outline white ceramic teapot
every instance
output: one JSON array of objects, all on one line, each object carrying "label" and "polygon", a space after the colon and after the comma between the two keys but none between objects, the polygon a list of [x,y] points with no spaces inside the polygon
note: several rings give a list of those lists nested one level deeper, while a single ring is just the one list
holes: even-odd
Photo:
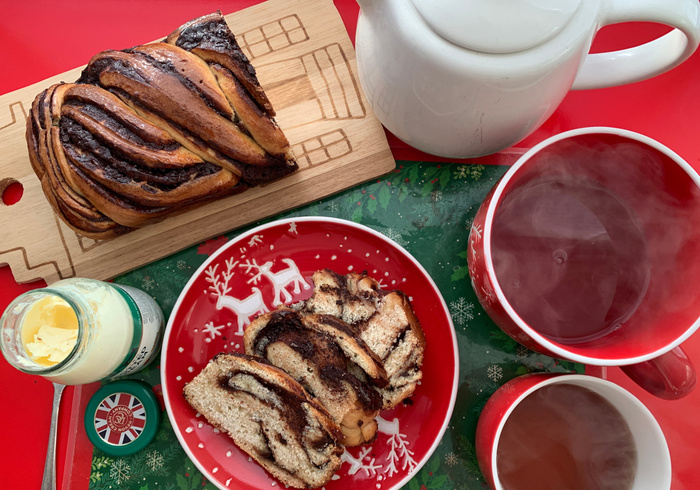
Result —
[{"label": "white ceramic teapot", "polygon": [[[619,85],[649,78],[677,66],[694,52],[700,40],[700,2],[696,0],[357,0],[362,9],[357,23],[356,48],[361,85],[377,117],[395,135],[413,147],[435,155],[462,158],[491,154],[515,144],[539,127],[555,110],[570,88],[585,89]],[[657,22],[675,27],[671,32],[647,44],[615,52],[587,54],[595,34],[604,25],[629,21]]]}]

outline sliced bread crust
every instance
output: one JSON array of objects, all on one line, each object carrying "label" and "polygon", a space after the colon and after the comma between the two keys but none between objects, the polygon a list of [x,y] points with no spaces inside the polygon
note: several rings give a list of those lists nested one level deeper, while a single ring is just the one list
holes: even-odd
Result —
[{"label": "sliced bread crust", "polygon": [[384,403],[376,388],[387,385],[386,373],[380,361],[352,331],[349,325],[334,317],[327,315],[303,315],[289,308],[284,307],[257,317],[246,329],[244,340],[247,354],[263,357],[289,374],[295,379],[328,410],[343,432],[342,445],[354,446],[371,442],[376,437],[377,424],[375,418]]},{"label": "sliced bread crust", "polygon": [[316,488],[326,484],[342,463],[340,457],[344,449],[339,443],[342,433],[327,411],[309,396],[302,386],[283,371],[257,358],[237,353],[222,354],[217,355],[184,389],[184,397],[191,406],[205,417],[207,421],[229,435],[236,444],[282,483],[297,488]]},{"label": "sliced bread crust", "polygon": [[389,382],[387,386],[380,389],[383,399],[383,409],[391,409],[411,395],[422,378],[421,368],[426,344],[424,333],[407,296],[401,291],[383,291],[378,282],[365,273],[350,273],[346,275],[340,275],[329,269],[324,269],[313,274],[312,279],[315,285],[314,293],[308,300],[296,306],[301,312],[333,315],[350,324],[367,346],[380,358],[388,376]]}]

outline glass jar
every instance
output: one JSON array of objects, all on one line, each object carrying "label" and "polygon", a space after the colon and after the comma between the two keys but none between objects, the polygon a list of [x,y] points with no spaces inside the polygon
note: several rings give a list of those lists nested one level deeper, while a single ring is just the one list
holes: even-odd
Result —
[{"label": "glass jar", "polygon": [[163,313],[155,301],[144,292],[130,287],[86,278],[72,278],[59,281],[47,287],[23,293],[8,306],[0,319],[0,343],[3,355],[13,367],[26,373],[39,375],[53,382],[68,385],[82,384],[129,375],[148,365],[158,353],[164,321]]}]

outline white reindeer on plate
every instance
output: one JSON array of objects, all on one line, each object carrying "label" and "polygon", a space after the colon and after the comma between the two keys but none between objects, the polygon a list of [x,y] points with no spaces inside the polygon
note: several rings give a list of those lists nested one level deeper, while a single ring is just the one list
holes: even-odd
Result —
[{"label": "white reindeer on plate", "polygon": [[280,260],[285,263],[288,267],[277,272],[272,272],[271,269],[274,264],[272,261],[268,261],[261,265],[257,264],[256,260],[247,260],[245,264],[240,264],[239,267],[246,267],[246,273],[250,273],[253,269],[259,271],[251,278],[246,282],[256,284],[264,276],[273,283],[275,294],[272,304],[276,306],[282,305],[281,296],[284,295],[284,302],[290,302],[293,298],[286,288],[292,284],[294,294],[300,294],[302,286],[305,290],[311,287],[305,280],[294,261],[288,258],[284,258]]},{"label": "white reindeer on plate", "polygon": [[252,294],[246,298],[240,299],[228,294],[232,290],[228,283],[234,275],[233,269],[239,263],[232,258],[225,261],[226,267],[226,272],[222,271],[220,275],[217,271],[218,264],[211,266],[205,270],[205,280],[211,284],[208,289],[217,299],[216,308],[219,310],[225,308],[230,310],[236,314],[238,330],[234,333],[239,336],[243,335],[245,326],[250,323],[251,317],[258,313],[265,313],[269,311],[265,303],[260,289],[256,287],[251,288]]}]

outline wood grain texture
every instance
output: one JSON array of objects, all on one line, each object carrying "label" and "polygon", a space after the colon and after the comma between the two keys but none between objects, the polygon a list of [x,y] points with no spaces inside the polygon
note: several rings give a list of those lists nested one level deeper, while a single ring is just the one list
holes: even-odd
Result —
[{"label": "wood grain texture", "polygon": [[270,1],[225,16],[241,47],[256,68],[261,83],[277,112],[277,121],[287,136],[299,164],[297,172],[279,181],[217,201],[111,240],[95,241],[79,236],[56,217],[48,203],[30,166],[25,138],[26,117],[32,101],[39,92],[54,83],[76,81],[81,71],[80,67],[0,97],[0,193],[12,182],[20,182],[24,190],[20,201],[10,206],[0,203],[0,264],[9,264],[16,281],[22,283],[44,278],[47,283],[73,276],[108,279],[206,239],[255,221],[310,202],[387,173],[394,169],[395,163],[380,124],[372,114],[359,86],[353,46],[331,0],[308,0],[304,2]]}]

